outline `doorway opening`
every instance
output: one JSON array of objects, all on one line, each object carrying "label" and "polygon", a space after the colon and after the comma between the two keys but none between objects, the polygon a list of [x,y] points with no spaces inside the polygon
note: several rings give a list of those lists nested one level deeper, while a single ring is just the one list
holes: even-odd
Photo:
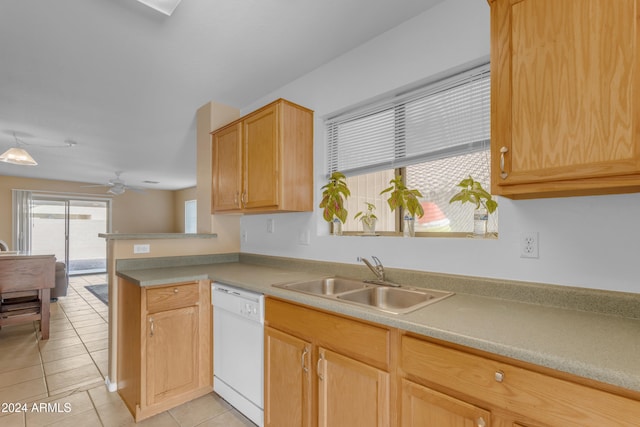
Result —
[{"label": "doorway opening", "polygon": [[94,274],[106,272],[106,240],[97,235],[109,232],[110,224],[111,199],[104,199],[82,198],[33,193],[32,197],[31,218],[31,253],[35,255],[42,254],[55,254],[57,261],[66,263],[68,275]]}]

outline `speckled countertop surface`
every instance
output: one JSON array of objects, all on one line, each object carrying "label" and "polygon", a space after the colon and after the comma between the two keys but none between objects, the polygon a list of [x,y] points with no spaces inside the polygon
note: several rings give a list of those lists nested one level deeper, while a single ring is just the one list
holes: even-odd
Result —
[{"label": "speckled countertop surface", "polygon": [[304,280],[328,276],[325,274],[235,262],[214,264],[118,271],[118,275],[142,286],[150,286],[190,280],[209,279],[320,308],[386,325],[546,367],[640,392],[640,319],[573,309],[556,307],[458,292],[453,296],[434,304],[404,315],[395,315],[334,300],[273,287],[272,284]]}]

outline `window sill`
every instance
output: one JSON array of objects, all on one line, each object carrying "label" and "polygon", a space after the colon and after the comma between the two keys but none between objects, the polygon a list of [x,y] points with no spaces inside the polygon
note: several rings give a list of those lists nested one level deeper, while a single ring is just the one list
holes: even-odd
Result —
[{"label": "window sill", "polygon": [[[470,232],[416,232],[414,237],[423,238],[461,238],[484,239],[491,239],[493,240],[498,239],[498,233],[493,231],[482,236],[475,235]],[[365,234],[361,232],[346,231],[341,235],[345,236],[368,237],[403,237],[402,232],[376,232],[376,234]]]}]

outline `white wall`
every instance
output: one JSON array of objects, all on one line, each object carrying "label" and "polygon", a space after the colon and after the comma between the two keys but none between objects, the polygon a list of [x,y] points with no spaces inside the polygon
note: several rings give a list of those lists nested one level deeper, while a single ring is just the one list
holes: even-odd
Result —
[{"label": "white wall", "polygon": [[[640,194],[514,201],[500,197],[500,235],[499,240],[443,238],[359,237],[331,237],[318,209],[311,213],[243,216],[240,227],[248,237],[240,243],[242,252],[351,263],[356,263],[356,256],[377,255],[386,266],[420,270],[538,282],[640,293],[637,267],[640,258]],[[323,122],[325,116],[404,86],[431,79],[449,70],[488,60],[490,28],[488,3],[480,0],[446,0],[423,14],[323,66],[243,109],[243,115],[281,96],[315,110],[315,205],[319,203],[321,186],[325,183],[326,145]],[[518,236],[525,231],[539,231],[539,259],[523,259],[519,257]],[[311,241],[309,246],[298,244],[298,233],[310,230]],[[267,218],[275,218],[275,234],[266,234]]]}]

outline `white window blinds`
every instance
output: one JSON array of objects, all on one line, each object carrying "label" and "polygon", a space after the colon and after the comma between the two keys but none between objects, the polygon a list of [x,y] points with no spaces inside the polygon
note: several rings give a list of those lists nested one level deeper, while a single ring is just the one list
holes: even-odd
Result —
[{"label": "white window blinds", "polygon": [[377,104],[362,108],[327,119],[326,124],[328,136],[328,174],[338,170],[348,176],[388,169],[398,168],[422,162],[485,149],[490,137],[490,81],[488,64]]}]

